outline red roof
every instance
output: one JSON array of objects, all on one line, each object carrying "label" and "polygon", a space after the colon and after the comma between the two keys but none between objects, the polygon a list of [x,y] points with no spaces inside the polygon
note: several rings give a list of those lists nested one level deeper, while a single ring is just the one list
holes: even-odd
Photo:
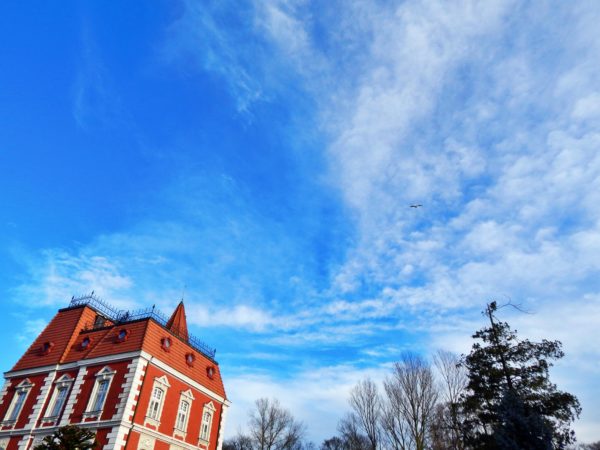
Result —
[{"label": "red roof", "polygon": [[[107,356],[142,350],[155,357],[221,396],[226,396],[218,364],[188,343],[189,337],[184,305],[182,301],[176,308],[168,322],[163,326],[149,317],[117,324],[107,320],[103,326],[95,326],[97,311],[89,305],[80,305],[60,310],[12,369],[13,371]],[[163,339],[171,335],[172,346],[167,350],[162,346]]]},{"label": "red roof", "polygon": [[181,301],[176,308],[166,325],[166,328],[170,330],[175,334],[181,337],[187,341],[188,339],[188,333],[186,316],[183,301]]}]

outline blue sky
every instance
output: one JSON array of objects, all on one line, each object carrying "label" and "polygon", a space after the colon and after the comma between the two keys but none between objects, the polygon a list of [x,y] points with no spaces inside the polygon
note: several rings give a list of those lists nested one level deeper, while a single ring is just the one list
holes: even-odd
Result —
[{"label": "blue sky", "polygon": [[347,406],[347,392],[362,376],[382,380],[403,349],[429,353],[438,348],[467,353],[472,333],[484,324],[480,312],[492,298],[520,303],[533,314],[504,313],[523,337],[561,339],[566,355],[552,373],[559,387],[579,395],[584,415],[575,426],[581,441],[600,440],[598,324],[600,320],[600,42],[597,38],[600,7],[596,2],[440,1],[359,1],[257,0],[125,3],[116,8],[104,2],[3,5],[0,18],[0,286],[3,311],[0,322],[5,345],[0,364],[7,371],[55,311],[75,295],[93,291],[121,309],[156,305],[169,314],[184,293],[191,331],[215,347],[233,405],[228,435],[244,426],[248,406],[259,396],[275,396],[307,424],[315,442],[332,435]]}]

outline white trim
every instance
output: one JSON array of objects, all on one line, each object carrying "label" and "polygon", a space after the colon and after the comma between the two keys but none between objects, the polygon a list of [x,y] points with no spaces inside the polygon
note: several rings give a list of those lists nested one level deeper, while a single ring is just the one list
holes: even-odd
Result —
[{"label": "white trim", "polygon": [[171,367],[166,363],[155,357],[145,352],[142,352],[142,356],[147,359],[154,365],[162,370],[167,373],[177,378],[192,387],[210,397],[220,403],[226,402],[227,400],[218,394],[210,390],[196,381],[176,370]]},{"label": "white trim", "polygon": [[142,426],[138,424],[133,424],[132,431],[135,431],[141,434],[149,435],[172,445],[178,446],[186,450],[198,450],[198,447],[194,445],[184,441],[179,440],[167,435],[151,429]]},{"label": "white trim", "polygon": [[4,398],[8,391],[8,389],[10,385],[10,381],[9,379],[5,379],[4,382],[2,389],[0,392],[0,404],[2,403]]},{"label": "white trim", "polygon": [[[11,400],[11,402],[3,418],[0,422],[0,426],[5,427],[12,425],[13,430],[23,411],[23,407],[27,401],[29,395],[34,385],[27,377],[19,383],[15,388],[15,392]],[[10,418],[13,414],[17,401],[22,393],[25,395],[20,405],[19,409],[15,418],[13,419]]]},{"label": "white trim", "polygon": [[[187,430],[193,402],[195,399],[191,390],[192,389],[188,389],[180,393],[180,399],[175,418],[175,424],[173,434],[173,436],[179,435],[185,440],[187,434]],[[181,424],[179,424],[179,417],[181,412],[181,408],[184,401],[187,405],[187,411],[184,411],[184,420],[182,426],[177,426]]]},{"label": "white trim", "polygon": [[144,433],[140,433],[137,450],[153,450],[155,446],[156,437],[151,436]]},{"label": "white trim", "polygon": [[[105,366],[94,375],[96,379],[84,413],[83,414],[83,418],[96,417],[99,421],[109,394],[110,390],[116,371],[112,370],[109,366]],[[100,386],[102,382],[107,382],[106,392],[105,393],[99,408],[93,408],[97,406],[97,397]]]},{"label": "white trim", "polygon": [[227,415],[229,408],[229,404],[223,404],[221,410],[219,427],[218,436],[218,440],[216,450],[222,450],[223,443],[224,439],[226,419],[227,419]]},{"label": "white trim", "polygon": [[[161,417],[168,389],[171,387],[167,377],[164,375],[159,377],[155,377],[150,394],[150,398],[144,420],[144,424],[145,426],[149,424],[156,427],[157,430],[160,425]],[[156,390],[162,391],[161,398],[155,401],[154,394]],[[157,406],[154,418],[151,411],[154,405],[158,405]]]},{"label": "white trim", "polygon": [[141,356],[144,352],[140,350],[123,353],[98,357],[89,359],[85,359],[74,362],[63,364],[44,366],[13,371],[4,372],[4,377],[7,379],[27,375],[31,375],[39,373],[45,373],[51,371],[61,371],[98,364],[99,363],[107,363],[130,359]]},{"label": "white trim", "polygon": [[[10,441],[10,438],[8,437],[4,437],[6,438],[0,438],[0,450],[6,450]],[[0,398],[1,400],[1,396]]]},{"label": "white trim", "polygon": [[[63,411],[68,400],[69,391],[74,380],[67,374],[63,374],[59,379],[54,381],[54,389],[47,406],[44,414],[41,418],[42,422],[47,423],[52,422],[55,424],[60,418],[60,416]],[[66,395],[61,406],[57,414],[53,416],[49,414],[55,409],[57,398],[58,400],[58,394],[61,389],[66,389]]]},{"label": "white trim", "polygon": [[132,421],[135,407],[137,403],[136,396],[139,396],[139,392],[143,377],[145,367],[147,363],[142,358],[138,358],[131,361],[128,367],[129,370],[125,377],[125,381],[121,386],[121,392],[118,397],[121,399],[113,418],[120,421],[120,425],[114,426],[107,436],[107,443],[102,450],[109,450],[119,448],[124,448],[126,443],[126,436],[130,431]]},{"label": "white trim", "polygon": [[[210,442],[211,432],[213,422],[215,414],[216,409],[212,401],[210,401],[204,405],[201,417],[200,432],[198,444],[208,446]],[[207,413],[210,417],[208,421],[208,426],[206,430],[206,435],[204,435],[205,416]]]},{"label": "white trim", "polygon": [[48,373],[44,379],[42,387],[37,397],[34,405],[32,409],[31,413],[28,417],[29,421],[24,428],[28,429],[32,429],[36,426],[37,421],[41,416],[43,407],[45,403],[51,388],[54,379],[56,375],[55,371]]}]

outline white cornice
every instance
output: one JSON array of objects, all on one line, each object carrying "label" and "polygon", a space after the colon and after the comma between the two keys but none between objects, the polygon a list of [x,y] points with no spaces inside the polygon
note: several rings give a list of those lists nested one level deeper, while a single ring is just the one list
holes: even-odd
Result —
[{"label": "white cornice", "polygon": [[196,389],[222,404],[229,406],[230,402],[220,395],[216,393],[184,374],[174,369],[167,364],[156,357],[142,351],[141,356],[146,359],[152,364]]},{"label": "white cornice", "polygon": [[138,351],[129,352],[86,359],[64,364],[50,365],[37,367],[15,371],[9,371],[4,373],[4,377],[7,379],[26,375],[50,372],[51,371],[59,371],[73,369],[85,366],[94,365],[99,363],[112,362],[129,359],[140,356],[143,352],[138,350]]}]

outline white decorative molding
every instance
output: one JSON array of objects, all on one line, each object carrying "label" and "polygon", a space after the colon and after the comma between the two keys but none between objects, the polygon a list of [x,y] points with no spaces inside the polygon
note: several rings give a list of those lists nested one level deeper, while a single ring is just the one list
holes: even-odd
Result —
[{"label": "white decorative molding", "polygon": [[140,436],[138,446],[138,450],[153,450],[155,444],[156,438],[152,436],[145,434],[140,434]]},{"label": "white decorative molding", "polygon": [[224,442],[225,427],[227,416],[228,411],[229,407],[229,403],[227,404],[223,404],[222,406],[218,435],[218,440],[216,450],[222,450],[223,440]]},{"label": "white decorative molding", "polygon": [[11,383],[9,379],[6,379],[4,382],[2,389],[0,392],[0,403],[1,405],[4,398],[7,393]]},{"label": "white decorative molding", "polygon": [[49,371],[62,371],[76,368],[86,366],[96,365],[100,363],[104,363],[115,362],[139,357],[143,352],[140,350],[137,351],[129,352],[81,360],[75,362],[63,364],[43,366],[39,367],[14,371],[9,371],[4,373],[4,377],[7,379],[27,375],[31,375],[41,373],[45,373]]},{"label": "white decorative molding", "polygon": [[132,431],[135,431],[141,434],[145,434],[167,443],[181,448],[184,450],[198,450],[197,446],[179,440],[172,437],[151,429],[142,426],[138,424],[133,424]]},{"label": "white decorative molding", "polygon": [[212,398],[220,403],[223,403],[227,401],[226,399],[194,380],[180,372],[174,369],[166,363],[151,355],[147,353],[142,351],[142,356],[148,360],[154,365],[169,374],[175,377],[197,390]]},{"label": "white decorative molding", "polygon": [[[170,388],[170,384],[166,375],[162,375],[162,376],[154,378],[154,381],[150,395],[150,399],[144,420],[144,425],[151,425],[158,429],[160,425],[160,421],[162,414],[162,412],[166,398],[168,389]],[[157,389],[163,393],[158,403],[154,401],[154,394]],[[158,408],[156,413],[156,417],[152,417],[151,410],[154,404],[158,404]]]},{"label": "white decorative molding", "polygon": [[[9,427],[13,429],[15,428],[23,411],[23,408],[26,403],[34,385],[27,377],[17,385],[9,406],[6,411],[4,417],[0,423],[0,427]],[[14,412],[21,394],[25,393],[25,396],[18,407],[19,408],[14,419],[10,419]],[[26,425],[25,427],[22,429],[26,429]]]},{"label": "white decorative molding", "polygon": [[33,436],[29,434],[25,434],[19,442],[18,446],[18,450],[26,450],[29,446],[30,443],[33,438]]}]

